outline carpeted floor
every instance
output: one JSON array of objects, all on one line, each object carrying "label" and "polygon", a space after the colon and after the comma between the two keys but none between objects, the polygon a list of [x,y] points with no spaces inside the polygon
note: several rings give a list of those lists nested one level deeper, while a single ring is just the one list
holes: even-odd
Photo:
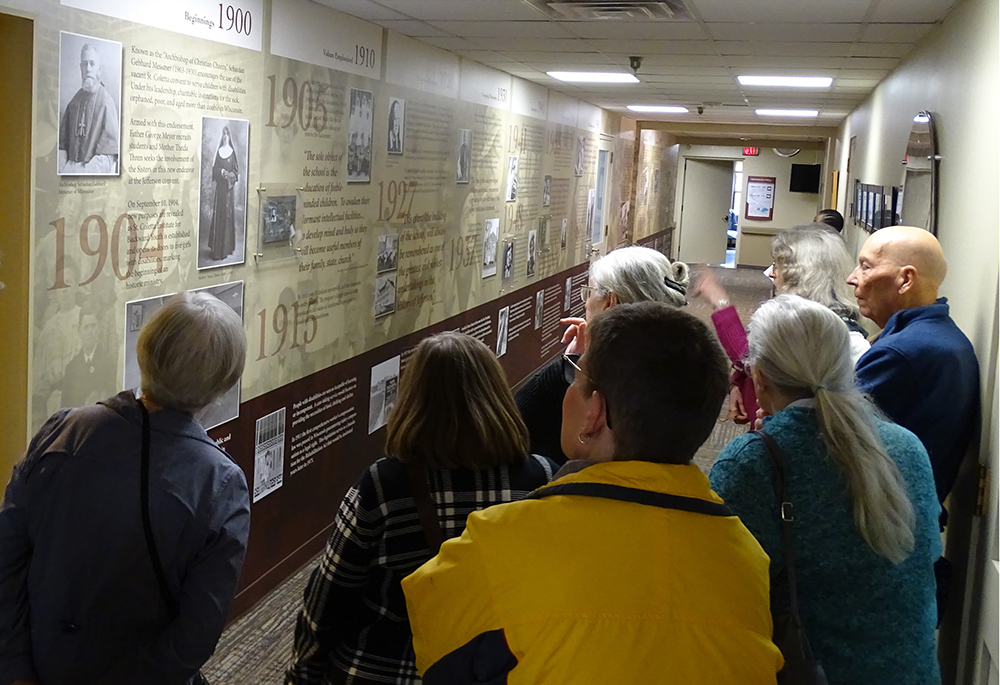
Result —
[{"label": "carpeted floor", "polygon": [[[225,631],[213,656],[202,670],[212,685],[250,685],[282,683],[284,670],[290,658],[296,617],[309,577],[319,558],[312,560]],[[727,290],[730,302],[734,305],[745,324],[755,309],[770,296],[771,282],[758,270],[709,267]],[[707,475],[722,448],[731,440],[746,431],[746,427],[726,421],[724,412],[712,435],[695,456],[695,461]],[[693,299],[685,310],[710,324],[711,307],[699,299]]]}]

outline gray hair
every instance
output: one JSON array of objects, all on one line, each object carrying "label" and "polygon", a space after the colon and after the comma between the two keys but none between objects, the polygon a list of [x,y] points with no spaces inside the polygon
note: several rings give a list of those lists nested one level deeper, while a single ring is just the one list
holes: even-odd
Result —
[{"label": "gray hair", "polygon": [[665,255],[653,249],[639,246],[630,246],[614,250],[592,264],[590,268],[591,283],[601,295],[613,291],[621,304],[645,301],[663,302],[676,307],[686,304],[686,290],[690,281],[688,265],[682,262],[671,262]]},{"label": "gray hair", "polygon": [[791,228],[774,236],[771,243],[771,255],[775,265],[780,271],[782,282],[781,292],[800,296],[827,306],[838,314],[858,321],[860,316],[852,290],[845,281],[855,266],[843,239],[833,228],[824,224],[810,224]]},{"label": "gray hair", "polygon": [[138,338],[137,353],[143,394],[164,407],[193,414],[208,405],[231,388],[242,374],[246,356],[246,339],[241,318],[234,310],[210,294],[182,292],[172,298],[143,326]]},{"label": "gray hair", "polygon": [[859,533],[876,553],[895,563],[903,561],[913,551],[915,514],[899,469],[887,452],[880,438],[876,421],[877,410],[855,385],[854,369],[849,352],[848,331],[841,319],[827,307],[794,295],[782,294],[762,305],[751,318],[748,334],[748,362],[774,384],[779,393],[791,396],[814,395],[821,434],[829,455],[845,474],[853,501],[854,522]]}]

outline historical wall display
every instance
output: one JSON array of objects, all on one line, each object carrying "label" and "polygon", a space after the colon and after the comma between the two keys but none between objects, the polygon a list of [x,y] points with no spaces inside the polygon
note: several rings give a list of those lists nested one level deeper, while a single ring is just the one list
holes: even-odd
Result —
[{"label": "historical wall display", "polygon": [[36,16],[34,164],[30,421],[33,433],[55,410],[101,400],[123,389],[141,390],[135,347],[143,323],[172,293],[203,288],[241,313],[249,343],[242,382],[201,417],[211,436],[243,468],[252,492],[254,524],[235,611],[244,609],[322,546],[342,495],[365,466],[380,456],[401,373],[419,339],[441,330],[461,330],[479,338],[499,356],[512,386],[561,351],[562,317],[583,315],[578,287],[586,283],[591,225],[601,136],[618,121],[599,109],[306,0],[249,0],[241,4],[193,2],[194,21],[180,21],[166,5],[95,0],[10,0]]}]

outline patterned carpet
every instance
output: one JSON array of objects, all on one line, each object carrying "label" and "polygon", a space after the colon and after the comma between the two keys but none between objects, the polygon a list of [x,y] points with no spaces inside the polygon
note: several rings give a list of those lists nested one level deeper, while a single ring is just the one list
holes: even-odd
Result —
[{"label": "patterned carpet", "polygon": [[[282,683],[284,670],[290,660],[296,615],[301,605],[303,592],[312,571],[318,562],[318,558],[312,560],[225,631],[214,655],[202,670],[212,685],[250,685]],[[758,270],[709,267],[727,291],[730,302],[734,305],[745,324],[755,309],[770,296],[771,282]],[[724,411],[713,433],[695,456],[695,462],[707,474],[722,448],[732,439],[745,432],[747,428],[726,420]],[[711,307],[699,299],[691,302],[685,310],[710,324]]]}]

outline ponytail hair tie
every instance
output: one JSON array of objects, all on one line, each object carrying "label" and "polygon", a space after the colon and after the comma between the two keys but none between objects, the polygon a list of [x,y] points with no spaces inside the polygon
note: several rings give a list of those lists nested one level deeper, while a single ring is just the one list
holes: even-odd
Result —
[{"label": "ponytail hair tie", "polygon": [[822,390],[826,391],[830,389],[825,385],[821,384],[818,384],[811,386],[811,389],[814,395],[815,394],[819,391]]},{"label": "ponytail hair tie", "polygon": [[686,288],[680,283],[672,279],[668,276],[664,276],[664,282],[665,286],[678,292],[683,296],[686,296]]}]

